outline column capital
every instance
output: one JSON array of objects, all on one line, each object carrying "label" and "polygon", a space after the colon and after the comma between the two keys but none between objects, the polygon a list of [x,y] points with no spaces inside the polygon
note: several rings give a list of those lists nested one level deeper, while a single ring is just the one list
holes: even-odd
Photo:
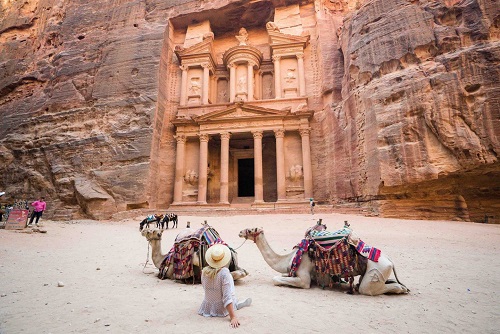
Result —
[{"label": "column capital", "polygon": [[280,61],[281,57],[280,55],[273,55],[272,57],[272,61],[274,62],[276,61]]},{"label": "column capital", "polygon": [[311,131],[311,128],[302,128],[304,129],[299,129],[300,134],[302,137],[307,136],[309,136]]},{"label": "column capital", "polygon": [[204,133],[202,133],[198,134],[198,135],[200,139],[200,142],[208,142],[210,138],[210,136],[209,135]]},{"label": "column capital", "polygon": [[206,63],[202,63],[201,66],[203,68],[208,68],[211,72],[213,69],[213,68],[207,61]]},{"label": "column capital", "polygon": [[274,131],[276,139],[277,138],[284,138],[285,132],[285,130],[283,129],[275,129]]},{"label": "column capital", "polygon": [[180,65],[179,68],[183,71],[187,71],[189,68],[189,66],[187,65]]},{"label": "column capital", "polygon": [[297,59],[303,59],[304,58],[304,54],[303,53],[299,53],[297,54],[296,55]]},{"label": "column capital", "polygon": [[224,132],[220,133],[220,135],[221,139],[228,139],[226,140],[230,139],[231,133],[229,132]]},{"label": "column capital", "polygon": [[261,131],[252,131],[252,132],[254,139],[262,139],[263,135],[263,132]]},{"label": "column capital", "polygon": [[238,66],[234,63],[231,63],[227,65],[228,66],[226,67],[232,69],[230,68],[235,68]]},{"label": "column capital", "polygon": [[175,138],[178,143],[185,143],[187,139],[185,135],[181,134],[176,135],[172,136]]}]

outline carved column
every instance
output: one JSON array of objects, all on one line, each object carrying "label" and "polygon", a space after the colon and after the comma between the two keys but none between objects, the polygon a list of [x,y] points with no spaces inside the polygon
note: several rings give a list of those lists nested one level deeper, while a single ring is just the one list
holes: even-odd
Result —
[{"label": "carved column", "polygon": [[183,135],[177,135],[173,137],[177,140],[176,158],[175,173],[174,196],[174,200],[173,204],[177,204],[182,202],[183,183],[184,173],[185,145],[186,141],[186,137]]},{"label": "carved column", "polygon": [[210,78],[209,73],[210,69],[209,68],[209,64],[206,63],[202,64],[203,70],[203,80],[202,99],[202,104],[206,106],[209,102],[209,88],[210,84],[209,79]]},{"label": "carved column", "polygon": [[254,139],[254,167],[255,199],[254,203],[263,203],[263,182],[262,149],[262,143],[263,131],[255,131],[252,132]]},{"label": "carved column", "polygon": [[297,54],[298,65],[299,85],[299,96],[305,96],[306,94],[305,87],[305,75],[303,54]]},{"label": "carved column", "polygon": [[255,84],[257,87],[257,98],[258,100],[262,100],[264,99],[263,96],[264,96],[262,93],[262,75],[263,75],[262,71],[258,71],[257,74],[256,79],[257,77],[257,81]]},{"label": "carved column", "polygon": [[285,178],[286,174],[285,169],[284,143],[285,129],[278,129],[274,130],[276,141],[276,155],[277,177],[277,189],[278,201],[286,199],[286,187],[285,183],[286,179]]},{"label": "carved column", "polygon": [[209,134],[199,134],[200,142],[199,164],[198,197],[198,204],[206,204],[207,190],[207,184],[208,180],[207,176],[208,160],[208,148]]},{"label": "carved column", "polygon": [[302,140],[302,152],[303,162],[304,184],[304,198],[308,199],[313,197],[313,191],[312,168],[311,160],[310,143],[310,129],[309,128],[305,129],[299,129]]},{"label": "carved column", "polygon": [[273,59],[274,67],[275,90],[275,98],[280,98],[282,97],[281,90],[281,80],[280,61],[280,56],[273,56],[272,59]]},{"label": "carved column", "polygon": [[236,74],[236,65],[234,64],[229,64],[228,66],[230,70],[230,101],[231,103],[234,102],[235,98],[236,86],[236,79],[237,81]]},{"label": "carved column", "polygon": [[253,63],[249,62],[248,61],[247,72],[247,90],[248,94],[247,97],[247,101],[253,101],[254,97],[254,80]]},{"label": "carved column", "polygon": [[188,66],[184,65],[181,65],[180,68],[182,70],[181,81],[180,103],[181,106],[185,106],[186,104],[187,87],[188,75]]},{"label": "carved column", "polygon": [[221,166],[220,189],[220,204],[229,204],[228,198],[229,188],[229,145],[230,133],[225,132],[220,134],[221,138]]}]

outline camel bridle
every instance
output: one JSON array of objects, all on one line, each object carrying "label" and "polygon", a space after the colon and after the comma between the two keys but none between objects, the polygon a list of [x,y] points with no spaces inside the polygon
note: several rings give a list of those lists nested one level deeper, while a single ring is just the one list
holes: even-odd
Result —
[{"label": "camel bridle", "polygon": [[255,229],[255,231],[250,231],[252,230],[247,229],[245,234],[245,238],[246,240],[250,238],[255,242],[256,242],[256,238],[261,234],[263,234],[263,230]]},{"label": "camel bridle", "polygon": [[152,237],[146,237],[148,244],[147,257],[143,268],[143,272],[149,262],[149,252],[152,240],[161,240],[161,232],[160,234],[156,233],[153,233],[154,236]]}]

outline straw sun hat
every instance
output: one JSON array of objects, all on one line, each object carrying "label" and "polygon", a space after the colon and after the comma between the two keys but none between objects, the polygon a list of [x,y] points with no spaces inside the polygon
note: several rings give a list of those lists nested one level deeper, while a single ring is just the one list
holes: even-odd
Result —
[{"label": "straw sun hat", "polygon": [[221,268],[227,265],[227,264],[231,259],[231,253],[228,247],[222,244],[214,244],[206,251],[205,258],[207,263],[213,268]]}]

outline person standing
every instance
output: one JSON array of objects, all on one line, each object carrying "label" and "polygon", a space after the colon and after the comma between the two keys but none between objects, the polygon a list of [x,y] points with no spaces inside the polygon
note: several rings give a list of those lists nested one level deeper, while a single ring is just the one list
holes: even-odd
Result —
[{"label": "person standing", "polygon": [[248,298],[243,301],[239,302],[235,295],[234,281],[229,269],[225,266],[231,261],[231,252],[227,245],[219,243],[215,243],[206,251],[205,258],[209,266],[203,267],[201,280],[205,295],[202,303],[197,314],[207,317],[221,317],[230,316],[230,324],[234,329],[240,325],[239,321],[236,316],[235,311],[250,305],[252,300]]},{"label": "person standing", "polygon": [[315,203],[313,199],[314,198],[310,198],[310,208],[311,214],[315,215],[314,214],[314,211]]},{"label": "person standing", "polygon": [[36,217],[35,226],[38,227],[38,223],[40,218],[42,214],[46,209],[46,202],[44,201],[44,197],[42,197],[36,201],[32,202],[31,205],[34,209],[31,216],[28,226],[31,226],[35,217]]}]

